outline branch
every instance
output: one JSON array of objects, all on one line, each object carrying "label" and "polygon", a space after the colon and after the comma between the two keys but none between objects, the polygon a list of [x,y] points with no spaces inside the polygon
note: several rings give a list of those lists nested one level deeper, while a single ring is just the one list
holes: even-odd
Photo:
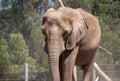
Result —
[{"label": "branch", "polygon": [[98,76],[95,81],[98,81],[99,80],[99,76]]},{"label": "branch", "polygon": [[64,5],[62,1],[63,0],[58,0],[59,3],[61,7],[64,7]]},{"label": "branch", "polygon": [[103,50],[109,54],[112,55],[112,53],[106,49],[100,46],[97,47]]},{"label": "branch", "polygon": [[94,63],[94,67],[96,70],[100,75],[102,77],[107,81],[113,81],[102,71],[96,63]]}]

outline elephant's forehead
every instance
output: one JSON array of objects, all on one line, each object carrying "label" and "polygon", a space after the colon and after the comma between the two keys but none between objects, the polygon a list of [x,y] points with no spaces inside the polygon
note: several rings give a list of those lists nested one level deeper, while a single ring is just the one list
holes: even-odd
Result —
[{"label": "elephant's forehead", "polygon": [[58,21],[61,17],[61,14],[59,12],[55,11],[56,12],[50,12],[44,15],[45,16],[49,19],[58,19]]}]

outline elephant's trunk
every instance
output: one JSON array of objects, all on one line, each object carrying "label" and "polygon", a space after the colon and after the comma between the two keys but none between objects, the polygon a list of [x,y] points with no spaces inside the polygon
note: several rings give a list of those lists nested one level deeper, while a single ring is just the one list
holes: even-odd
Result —
[{"label": "elephant's trunk", "polygon": [[52,76],[53,81],[60,81],[60,77],[59,68],[59,58],[60,53],[60,49],[59,45],[60,47],[59,43],[58,39],[59,41],[58,37],[60,37],[56,35],[58,34],[52,32],[50,35],[48,46],[48,50],[49,54],[48,53],[49,57],[49,63]]}]

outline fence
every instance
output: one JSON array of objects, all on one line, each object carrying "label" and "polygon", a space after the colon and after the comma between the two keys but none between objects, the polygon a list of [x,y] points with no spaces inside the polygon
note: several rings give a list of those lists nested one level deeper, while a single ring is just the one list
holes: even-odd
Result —
[{"label": "fence", "polygon": [[[120,81],[120,65],[106,64],[100,64],[99,66],[102,70],[102,71],[108,75],[113,81]],[[99,81],[105,81],[103,78],[98,75],[100,77]]]},{"label": "fence", "polygon": [[[50,72],[49,71],[41,72],[33,72],[35,73],[32,72],[31,74],[30,70],[29,65],[25,64],[25,65],[18,67],[19,68],[24,69],[24,71],[12,72],[14,71],[10,72],[11,71],[7,72],[4,72],[0,73],[0,81],[52,81],[51,78]],[[99,66],[102,70],[104,72],[114,81],[120,81],[120,65],[106,64],[99,64]],[[82,72],[78,67],[77,69],[78,71],[77,72],[78,76],[76,77],[78,77],[78,81],[82,81]],[[98,75],[99,78],[99,80],[97,81],[106,81],[100,76],[99,76],[100,75],[96,73],[94,76],[96,76],[96,79]],[[33,64],[32,66],[34,66]]]}]

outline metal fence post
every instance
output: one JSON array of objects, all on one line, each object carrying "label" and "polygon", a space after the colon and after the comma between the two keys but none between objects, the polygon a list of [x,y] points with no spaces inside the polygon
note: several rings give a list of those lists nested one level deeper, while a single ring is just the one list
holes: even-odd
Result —
[{"label": "metal fence post", "polygon": [[25,81],[28,81],[28,65],[29,64],[25,63]]},{"label": "metal fence post", "polygon": [[93,67],[92,76],[92,81],[95,81],[96,79],[96,71]]}]

